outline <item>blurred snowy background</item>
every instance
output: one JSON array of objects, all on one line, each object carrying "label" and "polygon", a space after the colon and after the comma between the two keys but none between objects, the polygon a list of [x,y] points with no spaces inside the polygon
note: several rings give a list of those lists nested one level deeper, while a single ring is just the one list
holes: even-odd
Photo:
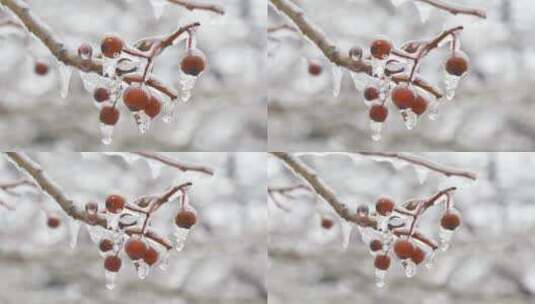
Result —
[{"label": "blurred snowy background", "polygon": [[[339,198],[353,210],[358,204],[365,203],[371,207],[379,195],[388,195],[399,202],[413,198],[424,198],[449,185],[461,186],[454,196],[455,205],[461,212],[462,226],[454,236],[451,247],[447,252],[438,254],[431,269],[421,268],[413,279],[406,278],[399,262],[393,263],[387,277],[387,286],[382,290],[375,286],[373,261],[356,228],[352,231],[349,246],[345,251],[342,245],[343,226],[339,219],[322,200],[317,203],[306,193],[295,192],[296,200],[280,202],[291,211],[286,212],[269,202],[270,237],[269,252],[271,262],[268,277],[268,283],[270,304],[308,303],[313,304],[335,303],[339,304],[396,303],[448,304],[459,303],[533,303],[535,296],[535,266],[533,259],[535,225],[534,221],[533,186],[535,182],[535,153],[422,153],[427,159],[478,173],[478,182],[472,183],[456,178],[452,179],[424,170],[416,172],[410,165],[397,169],[391,164],[358,157],[353,160],[345,155],[301,155],[303,161],[317,170],[320,177],[334,189]],[[270,158],[268,176],[270,186],[285,186],[299,182],[286,169],[278,159]],[[420,228],[438,241],[439,219],[443,208],[431,208],[425,215]],[[335,218],[335,226],[330,230],[321,229],[320,217]],[[404,165],[396,161],[396,166]]]},{"label": "blurred snowy background", "polygon": [[[198,32],[198,47],[204,51],[208,59],[208,70],[199,80],[189,104],[180,106],[177,121],[169,126],[160,120],[153,125],[149,135],[140,137],[133,119],[124,111],[116,129],[112,150],[130,150],[150,147],[155,150],[208,151],[264,151],[266,144],[266,110],[264,70],[265,64],[265,39],[266,5],[265,0],[221,0],[212,2],[226,8],[226,15],[221,16],[205,11],[189,11],[180,6],[170,5],[163,8],[163,14],[158,20],[154,15],[151,3],[161,3],[161,0],[96,0],[88,1],[32,0],[29,4],[34,13],[42,18],[66,44],[71,49],[75,50],[81,42],[88,42],[98,49],[103,36],[108,33],[116,33],[130,44],[143,37],[166,34],[191,21],[199,21],[204,24]],[[0,30],[0,131],[3,148],[34,148],[44,150],[65,150],[92,151],[106,149],[100,142],[98,111],[93,105],[92,93],[85,92],[78,71],[74,71],[71,78],[68,97],[64,100],[60,97],[60,85],[58,67],[55,60],[41,43],[32,39],[30,46],[25,46],[23,36],[18,32],[2,26]],[[158,78],[178,90],[179,81],[178,63],[185,47],[181,44],[167,50],[157,59],[154,71]],[[51,67],[49,74],[43,78],[33,73],[35,59],[49,63]],[[11,15],[4,8],[0,7],[0,20]]]},{"label": "blurred snowy background", "polygon": [[[268,49],[270,97],[269,104],[269,150],[316,151],[345,151],[358,148],[412,151],[490,151],[529,150],[535,148],[535,125],[531,117],[535,110],[533,82],[535,73],[535,20],[533,16],[535,2],[527,0],[454,0],[450,2],[483,9],[488,13],[487,21],[465,16],[455,16],[432,8],[428,22],[421,22],[418,9],[410,0],[397,8],[388,0],[342,0],[337,2],[316,0],[298,1],[308,18],[322,29],[333,42],[345,49],[357,45],[367,50],[371,41],[380,34],[388,36],[398,45],[404,41],[432,37],[451,25],[465,24],[466,28],[461,36],[462,48],[470,56],[471,68],[467,77],[462,80],[454,100],[443,105],[439,119],[433,122],[425,116],[411,132],[406,129],[392,107],[381,142],[375,144],[371,139],[367,109],[363,102],[362,93],[356,91],[348,72],[344,75],[340,97],[334,98],[332,92],[332,67],[314,46],[289,31],[281,31],[273,35],[278,41],[270,41]],[[442,50],[433,53],[424,61],[422,73],[428,81],[443,88],[442,69],[446,51]],[[323,65],[323,74],[312,78],[307,71],[307,59],[317,60]],[[284,21],[270,8],[268,22],[270,26],[279,25]],[[430,7],[422,4],[424,11]]]},{"label": "blurred snowy background", "polygon": [[[38,161],[54,180],[79,204],[96,199],[102,206],[104,198],[112,192],[121,193],[130,200],[140,195],[160,193],[172,185],[188,180],[194,183],[191,189],[191,203],[199,212],[200,224],[194,227],[183,251],[179,255],[173,248],[166,273],[157,267],[145,281],[139,280],[131,262],[125,258],[114,291],[105,288],[104,269],[97,245],[93,244],[85,225],[80,228],[76,247],[72,250],[69,245],[71,237],[70,221],[52,200],[46,200],[42,207],[61,216],[61,226],[56,230],[47,229],[45,215],[39,208],[33,191],[17,190],[19,197],[7,196],[1,191],[1,200],[16,209],[10,212],[0,205],[0,271],[3,277],[0,287],[0,304],[29,303],[169,303],[175,304],[190,303],[266,303],[267,293],[265,288],[267,219],[265,192],[267,155],[262,153],[170,153],[165,155],[184,162],[197,163],[212,167],[216,172],[215,176],[207,177],[189,173],[185,174],[169,167],[159,167],[156,163],[130,159],[130,163],[121,157],[94,153],[82,155],[78,153],[31,153],[31,157]],[[172,232],[176,204],[167,204],[157,213],[153,223],[155,228],[163,234]],[[21,175],[2,157],[0,161],[0,181],[12,181]]]}]

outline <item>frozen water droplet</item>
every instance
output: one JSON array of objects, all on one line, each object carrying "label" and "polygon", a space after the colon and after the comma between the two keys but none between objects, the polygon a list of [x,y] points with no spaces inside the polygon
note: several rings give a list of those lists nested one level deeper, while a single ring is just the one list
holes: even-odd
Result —
[{"label": "frozen water droplet", "polygon": [[378,77],[381,78],[384,74],[386,64],[387,60],[383,60],[372,57],[372,66],[373,74]]},{"label": "frozen water droplet", "polygon": [[100,123],[100,127],[102,139],[102,143],[106,145],[110,145],[112,142],[113,133],[114,127],[113,125],[109,125],[102,123]]},{"label": "frozen water droplet", "polygon": [[163,168],[163,164],[159,162],[147,160],[147,163],[150,169],[152,177],[154,179],[158,177],[160,173],[162,168]]},{"label": "frozen water droplet", "polygon": [[66,98],[68,95],[69,88],[71,76],[72,74],[72,67],[68,66],[61,62],[58,62],[60,78],[60,94],[62,98]]},{"label": "frozen water droplet", "polygon": [[84,89],[90,93],[93,93],[95,89],[99,84],[99,79],[100,77],[95,73],[88,73],[81,71],[79,72],[80,78],[81,78],[83,83]]},{"label": "frozen water droplet", "polygon": [[166,5],[167,7],[168,1],[166,0],[150,0],[150,1],[153,11],[155,18],[158,19],[163,15]]},{"label": "frozen water droplet", "polygon": [[416,7],[420,17],[421,22],[424,23],[429,20],[430,15],[433,8],[432,6],[426,3],[421,2],[417,1],[414,1],[414,3]]},{"label": "frozen water droplet", "polygon": [[70,240],[69,244],[72,249],[74,249],[76,246],[78,241],[78,237],[80,228],[80,222],[77,220],[70,220],[69,227],[70,236]]},{"label": "frozen water droplet", "polygon": [[195,86],[196,82],[198,78],[197,76],[188,75],[184,73],[180,73],[180,83],[181,87],[180,100],[185,103],[189,101],[192,95],[192,91]]},{"label": "frozen water droplet", "polygon": [[428,118],[431,120],[437,120],[439,117],[439,112],[442,102],[438,100],[434,100],[436,101],[431,102],[428,113]]},{"label": "frozen water droplet", "polygon": [[85,225],[90,237],[93,242],[93,243],[98,244],[100,241],[102,234],[98,229],[96,226],[86,225]]},{"label": "frozen water droplet", "polygon": [[159,269],[165,272],[166,271],[168,270],[169,263],[169,259],[170,251],[166,251],[161,258],[161,259],[158,265]]},{"label": "frozen water droplet", "polygon": [[343,77],[343,68],[337,65],[333,65],[332,68],[332,79],[333,83],[332,92],[333,95],[336,99],[339,95],[341,90],[342,81]]},{"label": "frozen water droplet", "polygon": [[121,215],[122,214],[116,214],[111,213],[107,214],[107,225],[109,229],[113,230],[117,230],[118,228]]},{"label": "frozen water droplet", "polygon": [[416,265],[413,261],[409,260],[403,260],[401,263],[405,271],[405,274],[407,278],[411,278],[415,276],[416,274],[417,269]]},{"label": "frozen water droplet", "polygon": [[134,112],[133,115],[135,121],[139,131],[141,135],[146,135],[150,127],[151,119],[148,115],[146,115],[144,111],[140,111],[138,112]]},{"label": "frozen water droplet", "polygon": [[114,289],[116,285],[116,282],[117,272],[115,272],[105,271],[105,273],[106,287],[110,290]]},{"label": "frozen water droplet", "polygon": [[454,232],[453,230],[443,229],[445,228],[441,227],[439,232],[440,244],[440,248],[442,251],[446,251],[449,249],[451,240],[453,236]]},{"label": "frozen water droplet", "polygon": [[150,266],[141,260],[142,261],[137,261],[134,263],[139,279],[143,280],[149,275],[150,267]]},{"label": "frozen water droplet", "polygon": [[404,122],[405,125],[408,130],[412,130],[416,125],[418,121],[418,115],[415,113],[409,108],[410,109],[405,109],[400,111],[401,114],[403,118]]},{"label": "frozen water droplet", "polygon": [[417,176],[417,178],[420,184],[423,184],[426,180],[428,176],[429,172],[429,170],[423,167],[419,166],[413,166],[414,169]]},{"label": "frozen water droplet", "polygon": [[459,83],[460,77],[453,75],[450,74],[446,71],[444,71],[444,79],[446,94],[446,98],[451,101],[454,97]]},{"label": "frozen water droplet", "polygon": [[353,81],[355,88],[358,92],[363,92],[366,87],[369,83],[369,77],[364,73],[359,73],[351,72],[350,75]]},{"label": "frozen water droplet", "polygon": [[380,141],[382,137],[382,135],[383,123],[379,122],[376,122],[372,120],[370,122],[370,126],[372,133],[372,140],[375,141]]},{"label": "frozen water droplet", "polygon": [[348,247],[350,242],[351,237],[351,233],[354,225],[350,222],[344,220],[343,219],[341,223],[342,241],[342,247],[345,251]]},{"label": "frozen water droplet", "polygon": [[432,251],[427,257],[426,259],[425,266],[428,269],[432,269],[434,265],[435,253],[435,251]]},{"label": "frozen water droplet", "polygon": [[175,234],[174,232],[175,240],[175,249],[179,252],[181,252],[185,246],[185,243],[189,235],[190,230],[188,229],[181,228],[177,226],[175,229]]},{"label": "frozen water droplet", "polygon": [[176,113],[177,101],[175,100],[168,100],[170,101],[164,103],[164,105],[162,119],[164,123],[169,124],[174,122],[176,118]]},{"label": "frozen water droplet", "polygon": [[378,225],[378,230],[382,232],[383,232],[387,231],[388,227],[388,221],[389,218],[385,216],[379,216],[377,217]]},{"label": "frozen water droplet", "polygon": [[410,0],[391,0],[392,4],[396,7],[397,7],[407,2],[408,1]]},{"label": "frozen water droplet", "polygon": [[117,68],[118,59],[117,57],[111,58],[105,57],[103,61],[103,75],[106,77],[114,77],[116,74],[116,66]]},{"label": "frozen water droplet", "polygon": [[386,285],[385,280],[387,271],[378,269],[376,269],[375,272],[375,278],[376,286],[380,288],[386,287],[384,286]]}]

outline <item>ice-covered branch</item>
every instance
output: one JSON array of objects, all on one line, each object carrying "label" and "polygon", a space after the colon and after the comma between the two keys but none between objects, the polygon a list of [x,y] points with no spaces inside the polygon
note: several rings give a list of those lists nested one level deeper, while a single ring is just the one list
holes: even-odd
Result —
[{"label": "ice-covered branch", "polygon": [[482,10],[477,9],[473,8],[465,7],[445,1],[441,0],[413,0],[420,2],[425,3],[434,7],[438,9],[443,10],[455,15],[459,14],[475,16],[481,18],[486,19],[486,13]]},{"label": "ice-covered branch", "polygon": [[226,13],[225,12],[224,8],[218,5],[203,2],[190,0],[167,0],[168,2],[182,6],[189,10],[204,10],[213,12],[217,14],[223,15]]},{"label": "ice-covered branch", "polygon": [[213,175],[214,173],[213,169],[205,166],[188,164],[183,163],[155,152],[132,152],[145,158],[160,162],[164,164],[185,172],[189,171],[193,171],[203,173],[209,175]]}]

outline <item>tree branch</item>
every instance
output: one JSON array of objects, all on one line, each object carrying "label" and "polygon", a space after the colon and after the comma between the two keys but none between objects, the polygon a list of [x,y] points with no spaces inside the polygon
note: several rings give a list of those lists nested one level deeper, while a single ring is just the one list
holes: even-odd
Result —
[{"label": "tree branch", "polygon": [[478,17],[486,20],[486,14],[484,11],[472,8],[465,7],[447,2],[442,0],[413,0],[425,3],[434,7],[448,12],[454,15],[461,14],[466,15],[470,15]]},{"label": "tree branch", "polygon": [[213,4],[206,3],[198,1],[186,0],[167,0],[168,2],[182,6],[189,10],[193,11],[194,10],[204,10],[213,12],[217,14],[224,15],[225,11],[223,7]]},{"label": "tree branch", "polygon": [[164,164],[185,172],[189,171],[193,171],[203,173],[209,175],[213,175],[214,173],[213,169],[205,166],[197,165],[191,165],[180,162],[160,154],[153,152],[131,152],[148,159],[154,160],[160,162]]}]

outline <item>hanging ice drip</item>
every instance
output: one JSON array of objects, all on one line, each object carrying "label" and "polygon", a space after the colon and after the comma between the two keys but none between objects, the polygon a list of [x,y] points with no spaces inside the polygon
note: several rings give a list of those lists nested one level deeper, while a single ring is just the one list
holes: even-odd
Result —
[{"label": "hanging ice drip", "polygon": [[150,0],[151,5],[153,10],[154,17],[157,19],[158,19],[162,16],[165,11],[166,6],[170,3],[166,0]]},{"label": "hanging ice drip", "polygon": [[447,210],[441,219],[441,225],[439,233],[440,243],[440,248],[442,251],[446,251],[450,248],[450,243],[454,233],[460,224],[460,216],[458,211],[450,206],[448,206]]},{"label": "hanging ice drip", "polygon": [[186,191],[182,189],[180,199],[180,204],[181,206],[179,211],[175,218],[175,224],[176,224],[174,236],[175,236],[175,249],[179,252],[183,250],[186,241],[189,235],[191,227],[196,224],[197,220],[197,214],[195,210],[189,203],[189,197]]},{"label": "hanging ice drip", "polygon": [[189,101],[192,95],[191,91],[195,86],[197,79],[206,69],[206,57],[204,53],[196,47],[196,39],[195,34],[192,30],[188,32],[189,36],[186,45],[186,53],[182,59],[180,65],[181,72],[179,81],[181,87],[180,100],[185,103]]},{"label": "hanging ice drip", "polygon": [[465,75],[468,70],[469,62],[468,56],[464,52],[460,50],[460,42],[458,38],[452,33],[453,37],[451,43],[451,55],[446,62],[444,66],[444,80],[446,95],[446,99],[451,100],[454,98],[460,79]]}]

